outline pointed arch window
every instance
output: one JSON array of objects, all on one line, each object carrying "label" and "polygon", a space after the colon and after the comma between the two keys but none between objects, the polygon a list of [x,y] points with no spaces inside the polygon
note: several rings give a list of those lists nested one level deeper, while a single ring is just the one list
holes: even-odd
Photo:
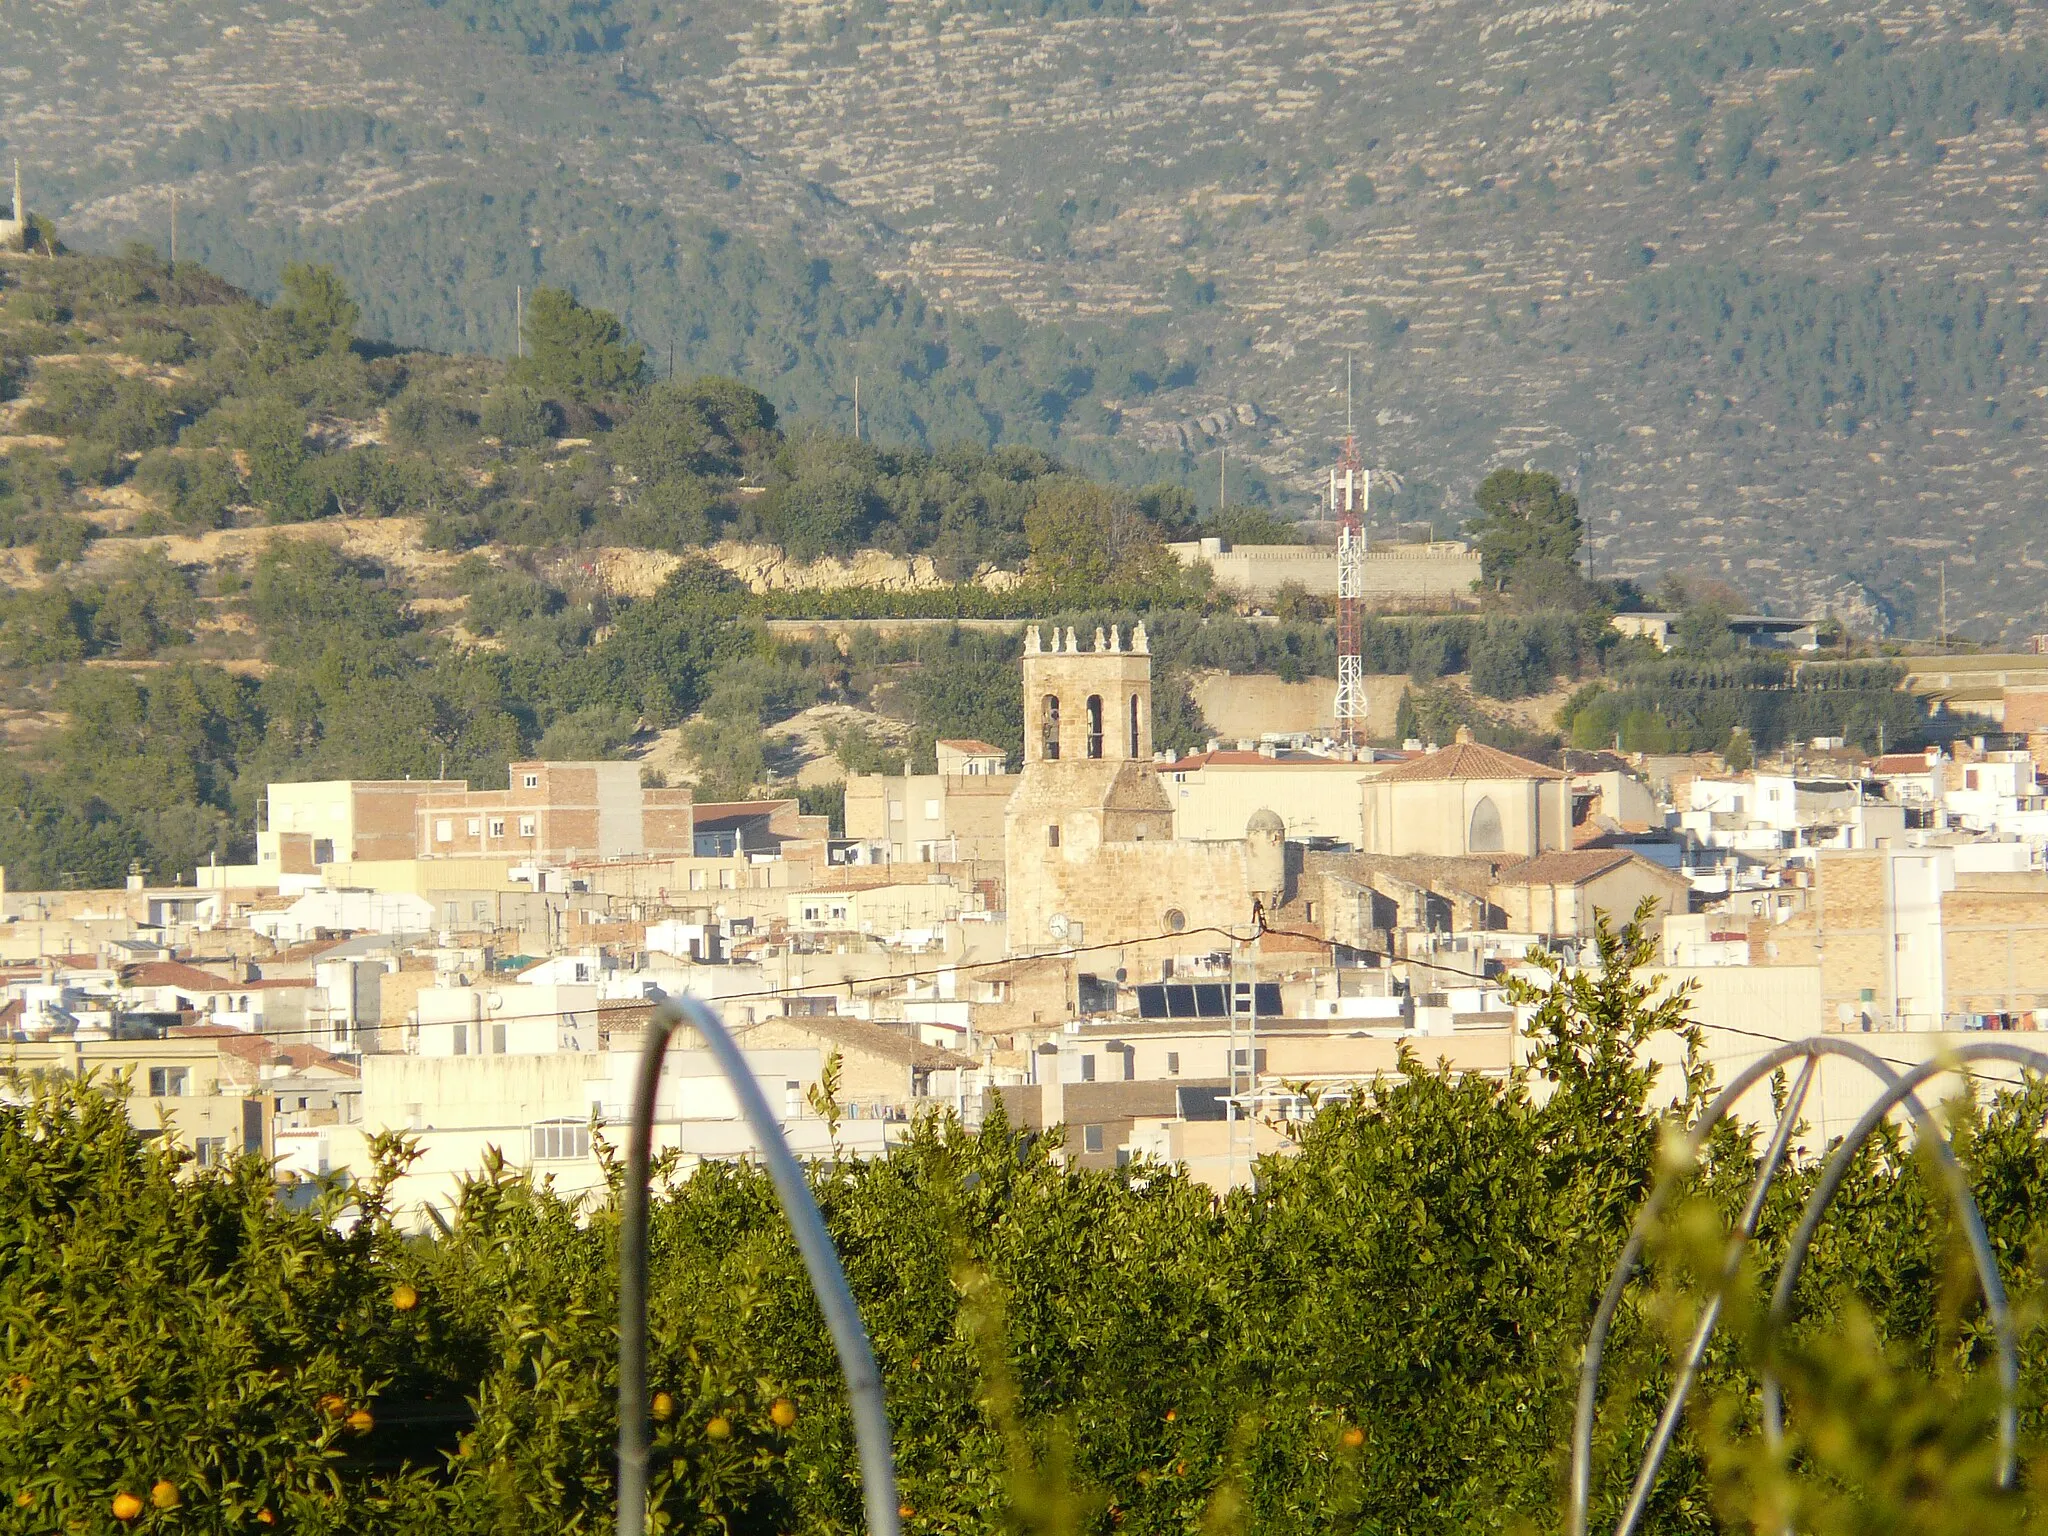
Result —
[{"label": "pointed arch window", "polygon": [[1490,796],[1482,796],[1473,810],[1468,835],[1468,851],[1474,853],[1497,852],[1505,851],[1503,827],[1499,811]]},{"label": "pointed arch window", "polygon": [[1101,759],[1104,754],[1104,707],[1101,695],[1089,696],[1086,702],[1087,724],[1086,756],[1090,759]]},{"label": "pointed arch window", "polygon": [[1044,760],[1055,761],[1060,758],[1060,702],[1057,695],[1049,694],[1042,699],[1040,717],[1041,739],[1041,755]]}]

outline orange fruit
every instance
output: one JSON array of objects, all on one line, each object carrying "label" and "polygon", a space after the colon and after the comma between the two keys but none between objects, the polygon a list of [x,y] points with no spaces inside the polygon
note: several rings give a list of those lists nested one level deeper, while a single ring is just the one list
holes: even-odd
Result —
[{"label": "orange fruit", "polygon": [[794,1425],[797,1416],[796,1410],[792,1402],[786,1398],[778,1398],[770,1407],[769,1418],[777,1428],[786,1430]]},{"label": "orange fruit", "polygon": [[31,1378],[24,1374],[15,1374],[9,1378],[8,1386],[10,1390],[20,1394],[26,1394],[31,1388],[33,1384]]},{"label": "orange fruit", "polygon": [[111,1502],[111,1511],[116,1519],[124,1522],[133,1520],[141,1514],[143,1507],[141,1499],[129,1492],[124,1491],[116,1493]]},{"label": "orange fruit", "polygon": [[1355,1449],[1363,1445],[1365,1438],[1363,1430],[1356,1425],[1346,1427],[1342,1433],[1342,1443],[1347,1447]]},{"label": "orange fruit", "polygon": [[391,1303],[395,1310],[403,1312],[415,1309],[419,1302],[419,1294],[415,1287],[408,1283],[402,1282],[393,1288],[391,1295]]},{"label": "orange fruit", "polygon": [[265,1508],[258,1511],[256,1518],[258,1522],[264,1525],[270,1525],[275,1523],[275,1516],[271,1510]]},{"label": "orange fruit", "polygon": [[167,1479],[160,1479],[152,1487],[150,1495],[151,1502],[158,1510],[170,1510],[179,1507],[182,1501],[177,1486]]},{"label": "orange fruit", "polygon": [[911,1518],[914,1512],[912,1506],[906,1503],[899,1505],[898,1516],[902,1519],[907,1519]]},{"label": "orange fruit", "polygon": [[675,1403],[673,1397],[665,1392],[657,1392],[653,1397],[651,1404],[651,1413],[656,1420],[664,1422],[673,1417],[675,1412]]},{"label": "orange fruit", "polygon": [[1165,1421],[1170,1423],[1176,1421],[1177,1417],[1177,1411],[1170,1408],[1165,1413]]},{"label": "orange fruit", "polygon": [[729,1438],[731,1431],[730,1421],[721,1414],[710,1419],[705,1426],[706,1437],[714,1440],[723,1440]]},{"label": "orange fruit", "polygon": [[374,1426],[375,1422],[373,1416],[365,1409],[358,1409],[348,1415],[345,1423],[350,1430],[358,1434],[368,1433]]},{"label": "orange fruit", "polygon": [[321,1412],[332,1418],[342,1418],[347,1406],[345,1399],[337,1394],[329,1393],[321,1396],[317,1401],[317,1405]]},{"label": "orange fruit", "polygon": [[24,1489],[17,1493],[15,1501],[18,1507],[25,1508],[31,1507],[35,1501],[35,1497],[32,1491]]}]

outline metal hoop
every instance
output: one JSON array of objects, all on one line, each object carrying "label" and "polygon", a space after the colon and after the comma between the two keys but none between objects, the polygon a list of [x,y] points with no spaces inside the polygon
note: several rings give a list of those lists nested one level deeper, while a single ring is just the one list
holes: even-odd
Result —
[{"label": "metal hoop", "polygon": [[[1755,1083],[1793,1060],[1804,1061],[1730,1242],[1723,1277],[1732,1276],[1789,1145],[1791,1132],[1821,1058],[1839,1055],[1880,1080],[1880,1097],[1836,1149],[1809,1200],[1779,1278],[1770,1313],[1774,1322],[1784,1321],[1804,1256],[1824,1214],[1865,1140],[1890,1112],[1902,1106],[1930,1145],[1965,1229],[1997,1340],[2002,1397],[2000,1485],[2010,1486],[2016,1452],[2017,1350],[2004,1289],[1977,1206],[1942,1129],[1923,1105],[1915,1090],[1931,1077],[1981,1058],[2003,1060],[2048,1073],[2048,1053],[1998,1041],[1969,1042],[1900,1075],[1863,1046],[1836,1037],[1818,1036],[1776,1047],[1745,1068],[1710,1104],[1688,1134],[1689,1161],[1695,1158],[1714,1128]],[[1679,1175],[1667,1173],[1659,1179],[1640,1210],[1595,1315],[1584,1352],[1573,1434],[1567,1536],[1586,1536],[1590,1512],[1592,1435],[1605,1342],[1651,1229],[1662,1214]],[[1616,1528],[1616,1536],[1629,1536],[1642,1516],[1720,1311],[1723,1293],[1717,1291],[1704,1309]],[[1782,1433],[1781,1399],[1774,1376],[1764,1373],[1766,1432],[1775,1447]]]},{"label": "metal hoop", "polygon": [[637,1071],[621,1217],[620,1250],[618,1536],[642,1536],[646,1525],[650,1406],[647,1377],[647,1293],[649,1194],[652,1130],[663,1059],[675,1030],[686,1022],[699,1033],[732,1089],[758,1143],[831,1334],[850,1402],[862,1473],[863,1498],[870,1536],[900,1536],[899,1511],[890,1429],[881,1382],[864,1325],[808,1183],[738,1046],[712,1010],[693,998],[662,1001],[651,1016]]}]

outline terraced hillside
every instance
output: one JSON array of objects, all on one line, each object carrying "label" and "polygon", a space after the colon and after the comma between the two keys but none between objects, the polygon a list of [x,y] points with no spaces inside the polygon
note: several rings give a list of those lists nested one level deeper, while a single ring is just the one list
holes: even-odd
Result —
[{"label": "terraced hillside", "polygon": [[179,189],[182,249],[261,291],[294,254],[337,262],[383,336],[510,353],[516,288],[548,279],[622,311],[658,361],[739,373],[784,407],[848,423],[858,373],[864,422],[877,436],[1055,442],[1074,461],[1150,480],[1167,468],[1212,497],[1222,450],[1243,493],[1302,510],[1342,428],[1344,360],[1353,356],[1366,454],[1399,478],[1394,515],[1455,523],[1488,466],[1527,461],[1577,477],[1600,574],[1712,573],[1764,606],[1832,609],[1869,628],[1930,630],[1945,565],[1950,628],[1987,638],[2045,627],[2048,556],[2034,471],[2048,423],[2041,349],[2048,19],[1997,0],[1875,5],[1586,0],[1511,10],[1479,0],[1331,0],[1297,5],[883,0],[833,4],[542,0],[271,0],[226,14],[184,0],[4,0],[11,54],[0,72],[0,134],[29,163],[32,199],[77,244],[168,237],[169,191]]}]

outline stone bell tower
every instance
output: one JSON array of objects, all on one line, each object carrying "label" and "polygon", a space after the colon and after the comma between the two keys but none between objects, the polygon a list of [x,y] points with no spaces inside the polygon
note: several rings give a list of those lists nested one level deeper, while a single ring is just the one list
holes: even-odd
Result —
[{"label": "stone bell tower", "polygon": [[1022,664],[1025,711],[1025,763],[1146,762],[1152,755],[1150,654],[1143,622],[1134,627],[1127,650],[1119,628],[1095,632],[1093,650],[1081,651],[1074,629],[1052,627],[1049,646],[1036,625],[1028,628]]}]

